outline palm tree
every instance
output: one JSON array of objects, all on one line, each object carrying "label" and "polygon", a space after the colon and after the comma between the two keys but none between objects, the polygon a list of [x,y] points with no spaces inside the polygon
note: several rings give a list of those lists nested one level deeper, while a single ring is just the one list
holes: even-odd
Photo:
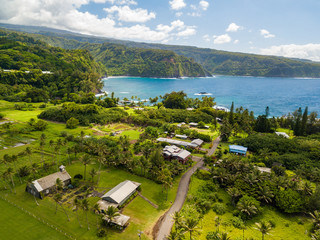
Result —
[{"label": "palm tree", "polygon": [[57,177],[55,187],[57,192],[59,191],[57,190],[62,190],[63,184],[61,179],[59,177],[58,179]]},{"label": "palm tree", "polygon": [[69,166],[71,164],[70,157],[71,152],[72,154],[72,148],[70,147],[68,147],[66,151],[67,155],[68,153],[68,158]]},{"label": "palm tree", "polygon": [[175,231],[171,231],[169,235],[167,237],[168,240],[183,240],[185,238],[184,235],[183,229],[176,229]]},{"label": "palm tree", "polygon": [[238,188],[234,187],[229,188],[227,189],[227,193],[231,196],[231,201],[233,206],[235,206],[237,201],[239,198],[240,196],[241,198],[241,193]]},{"label": "palm tree", "polygon": [[268,204],[272,202],[272,197],[273,199],[274,195],[270,189],[269,186],[263,185],[264,186],[259,186],[259,194],[258,199],[263,201]]},{"label": "palm tree", "polygon": [[31,159],[32,151],[30,147],[27,147],[24,152],[26,156],[27,155],[29,158],[30,165],[32,165]]},{"label": "palm tree", "polygon": [[37,173],[38,165],[37,163],[33,163],[31,166],[30,170],[33,175],[34,179],[36,178],[35,175]]},{"label": "palm tree", "polygon": [[94,176],[98,175],[97,174],[97,172],[93,167],[89,173],[91,176],[93,182]]},{"label": "palm tree", "polygon": [[78,214],[78,210],[81,204],[81,202],[77,199],[79,198],[74,198],[73,204],[74,204],[77,217],[78,223],[79,221],[80,228],[82,228],[81,222],[80,222]]},{"label": "palm tree", "polygon": [[272,227],[270,223],[265,221],[263,221],[259,223],[255,223],[257,227],[256,229],[255,227],[255,229],[260,231],[262,235],[262,240],[264,240],[264,236],[268,234],[269,234],[269,233],[272,229]]},{"label": "palm tree", "polygon": [[[14,164],[15,168],[15,171],[18,172],[18,169],[16,163],[18,159],[17,155],[12,155],[10,159],[12,160],[10,161]],[[20,176],[18,173],[19,180],[22,185],[22,181]]]},{"label": "palm tree", "polygon": [[303,187],[303,194],[309,196],[311,196],[313,192],[311,184],[309,182],[305,182],[304,186]]},{"label": "palm tree", "polygon": [[320,212],[316,210],[317,211],[312,212],[314,213],[309,213],[312,218],[313,224],[315,229],[320,229]]},{"label": "palm tree", "polygon": [[87,199],[83,199],[81,203],[81,206],[82,210],[86,212],[86,220],[87,222],[88,230],[90,229],[88,219],[89,202]]},{"label": "palm tree", "polygon": [[217,228],[218,233],[220,230],[220,226],[222,222],[222,220],[219,216],[215,218],[215,225]]},{"label": "palm tree", "polygon": [[99,228],[98,219],[100,213],[100,209],[99,204],[98,205],[97,203],[93,205],[92,210],[96,215],[97,226],[97,230]]},{"label": "palm tree", "polygon": [[81,160],[85,167],[84,170],[84,181],[86,178],[86,168],[87,164],[91,163],[90,162],[90,158],[89,155],[86,154],[82,156],[81,159]]},{"label": "palm tree", "polygon": [[44,152],[43,151],[43,147],[45,146],[45,142],[46,136],[43,132],[40,137],[40,143],[41,155],[41,159],[43,163],[43,156]]},{"label": "palm tree", "polygon": [[6,172],[6,173],[11,179],[12,184],[15,195],[16,193],[15,186],[13,178],[12,174],[13,176],[13,169],[10,167],[9,167]]},{"label": "palm tree", "polygon": [[311,236],[311,240],[320,240],[320,230],[318,230],[314,232]]},{"label": "palm tree", "polygon": [[237,203],[237,206],[238,210],[249,216],[251,216],[256,214],[260,211],[259,210],[255,204],[250,199],[242,197],[244,198],[239,199],[241,200]]},{"label": "palm tree", "polygon": [[67,217],[68,221],[70,221],[69,217],[61,202],[62,198],[61,194],[60,193],[56,193],[58,194],[55,194],[53,198],[56,203],[56,210],[55,214],[57,211],[57,204],[59,204],[63,210]]},{"label": "palm tree", "polygon": [[180,213],[182,212],[176,211],[172,214],[172,218],[175,224],[175,228],[177,229],[182,227],[183,225],[183,218],[184,218],[182,214]]},{"label": "palm tree", "polygon": [[106,214],[106,216],[110,224],[112,222],[114,218],[120,215],[118,211],[118,209],[113,206],[109,206],[107,209]]},{"label": "palm tree", "polygon": [[190,236],[190,240],[192,240],[192,235],[195,234],[199,233],[200,230],[198,226],[197,228],[198,221],[196,219],[192,218],[187,218],[184,224],[184,226],[183,226],[186,232],[189,232]]}]

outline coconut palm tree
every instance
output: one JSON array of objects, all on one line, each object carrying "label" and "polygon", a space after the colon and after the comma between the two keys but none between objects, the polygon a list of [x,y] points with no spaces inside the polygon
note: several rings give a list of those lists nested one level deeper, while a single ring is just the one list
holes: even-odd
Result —
[{"label": "coconut palm tree", "polygon": [[219,216],[215,218],[215,225],[217,228],[218,233],[220,230],[220,226],[222,222],[222,220]]},{"label": "coconut palm tree", "polygon": [[312,235],[311,233],[311,240],[320,240],[320,230],[315,231]]},{"label": "coconut palm tree", "polygon": [[312,218],[313,224],[315,229],[320,229],[320,212],[316,210],[317,211],[312,212],[314,213],[309,213]]},{"label": "coconut palm tree", "polygon": [[61,179],[59,178],[56,179],[55,187],[57,192],[61,190],[62,190],[63,186],[63,183]]},{"label": "coconut palm tree", "polygon": [[40,144],[41,154],[41,160],[43,163],[43,156],[44,152],[43,151],[43,147],[45,146],[45,142],[46,136],[43,132],[40,137],[40,142],[39,146]]},{"label": "coconut palm tree", "polygon": [[97,230],[99,228],[98,217],[99,219],[100,209],[99,204],[95,203],[97,204],[94,204],[92,208],[91,207],[92,211],[96,214]]},{"label": "coconut palm tree", "polygon": [[106,216],[109,221],[109,223],[111,223],[115,217],[119,216],[120,215],[118,211],[118,209],[113,206],[109,206],[107,209],[106,214]]},{"label": "coconut palm tree", "polygon": [[169,235],[167,237],[168,240],[181,240],[185,239],[184,234],[184,233],[183,229],[176,229],[175,231],[171,231]]},{"label": "coconut palm tree", "polygon": [[32,151],[30,147],[27,147],[24,152],[26,156],[27,155],[29,158],[30,165],[32,165],[31,157],[32,153]]},{"label": "coconut palm tree", "polygon": [[13,169],[10,167],[9,167],[6,172],[6,174],[10,177],[13,188],[14,193],[16,194],[15,186],[13,178],[12,174],[13,176]]},{"label": "coconut palm tree", "polygon": [[90,162],[90,158],[89,155],[85,154],[86,155],[82,155],[81,160],[81,161],[84,165],[85,169],[84,167],[84,181],[86,178],[86,168],[87,164],[91,163]]},{"label": "coconut palm tree", "polygon": [[73,202],[75,209],[77,217],[78,223],[79,221],[80,228],[82,228],[81,222],[80,222],[78,214],[78,210],[81,204],[81,202],[77,199],[79,198],[74,198]]},{"label": "coconut palm tree", "polygon": [[88,230],[90,229],[88,219],[89,202],[87,199],[83,199],[81,203],[81,206],[82,210],[86,212],[86,220],[87,222]]},{"label": "coconut palm tree", "polygon": [[192,235],[195,234],[199,233],[200,231],[199,227],[197,226],[198,222],[196,219],[192,218],[187,218],[183,226],[183,227],[185,230],[185,232],[189,232],[190,236],[190,240],[192,240]]},{"label": "coconut palm tree", "polygon": [[175,228],[178,229],[182,227],[183,225],[184,216],[180,213],[182,212],[176,211],[172,214],[172,218],[175,224]]},{"label": "coconut palm tree", "polygon": [[250,199],[242,197],[244,198],[239,199],[241,200],[237,203],[237,209],[247,215],[250,216],[257,214],[259,210],[255,204]]},{"label": "coconut palm tree", "polygon": [[36,178],[35,174],[37,173],[38,168],[38,164],[37,163],[33,163],[30,168],[30,172],[33,174],[34,180]]},{"label": "coconut palm tree", "polygon": [[94,177],[97,175],[97,172],[93,167],[89,173],[91,176],[93,182]]},{"label": "coconut palm tree", "polygon": [[61,202],[62,198],[62,195],[60,193],[56,193],[58,194],[55,194],[53,198],[56,203],[56,210],[55,214],[57,211],[57,204],[59,204],[63,210],[67,217],[68,221],[70,221],[69,217],[66,211]]},{"label": "coconut palm tree", "polygon": [[259,186],[259,194],[258,199],[263,201],[268,204],[272,202],[272,197],[273,199],[274,195],[270,189],[269,186],[263,185],[264,186]]},{"label": "coconut palm tree", "polygon": [[237,201],[239,198],[240,196],[241,198],[241,193],[238,188],[234,187],[229,188],[227,189],[227,193],[231,196],[231,201],[233,206],[235,206]]},{"label": "coconut palm tree", "polygon": [[262,240],[264,240],[264,236],[268,234],[269,234],[269,233],[272,229],[272,227],[270,223],[265,221],[263,221],[259,223],[255,223],[257,227],[255,229],[260,231],[262,235]]}]

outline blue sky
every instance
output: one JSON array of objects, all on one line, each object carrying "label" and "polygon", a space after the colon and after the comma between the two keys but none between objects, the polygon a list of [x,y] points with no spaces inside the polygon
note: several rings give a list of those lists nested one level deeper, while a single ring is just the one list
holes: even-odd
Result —
[{"label": "blue sky", "polygon": [[1,5],[0,14],[0,21],[7,23],[53,27],[88,34],[137,41],[197,46],[222,50],[304,58],[320,62],[320,33],[319,29],[320,17],[320,0],[147,0],[34,0],[0,0]]}]

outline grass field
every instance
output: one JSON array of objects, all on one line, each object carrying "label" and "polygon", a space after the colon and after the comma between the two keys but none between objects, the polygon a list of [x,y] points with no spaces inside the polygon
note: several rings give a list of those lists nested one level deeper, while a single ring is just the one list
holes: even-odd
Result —
[{"label": "grass field", "polygon": [[21,210],[5,201],[0,198],[0,207],[1,211],[0,218],[0,225],[2,230],[0,230],[0,238],[8,240],[12,239],[13,240],[32,240],[36,239],[41,240],[63,240],[68,238],[62,234],[36,219],[25,213]]}]

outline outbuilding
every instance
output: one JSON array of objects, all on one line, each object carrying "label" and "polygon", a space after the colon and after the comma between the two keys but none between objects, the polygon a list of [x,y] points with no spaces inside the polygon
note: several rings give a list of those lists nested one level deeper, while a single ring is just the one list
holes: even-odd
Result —
[{"label": "outbuilding", "polygon": [[236,145],[229,145],[229,152],[232,153],[243,155],[246,155],[247,149],[247,148],[242,146]]}]

